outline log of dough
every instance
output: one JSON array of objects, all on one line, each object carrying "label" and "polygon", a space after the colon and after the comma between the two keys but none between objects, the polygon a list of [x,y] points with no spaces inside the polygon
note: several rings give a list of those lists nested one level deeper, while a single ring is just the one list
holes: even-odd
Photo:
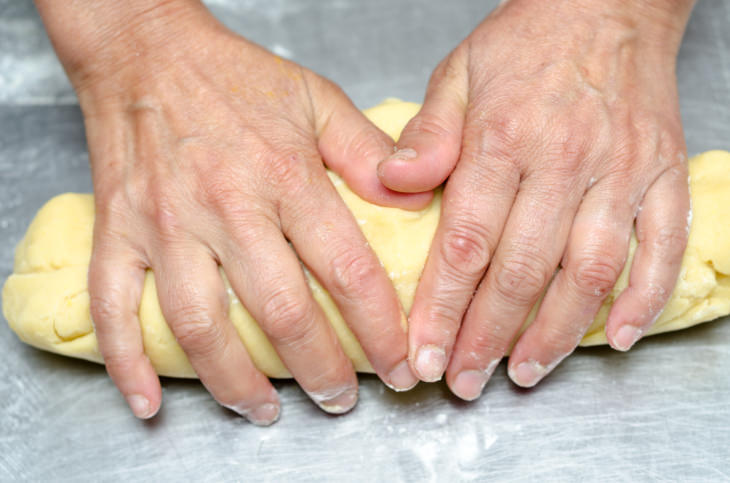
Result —
[{"label": "log of dough", "polygon": [[[65,194],[53,198],[39,211],[16,250],[14,272],[6,281],[3,291],[3,312],[10,326],[24,342],[41,349],[102,364],[89,311],[87,272],[91,252],[94,215],[93,197],[89,194]],[[675,290],[664,311],[648,334],[677,330],[730,314],[730,152],[712,151],[693,158],[690,163],[693,216],[688,246]],[[439,218],[440,192],[429,207],[417,213],[375,206],[360,199],[335,175],[330,173],[331,180],[359,223],[367,239],[379,257],[393,282],[406,312],[410,309],[415,290]],[[192,378],[196,375],[163,318],[158,304],[153,274],[148,271],[139,311],[145,350],[158,373],[167,376]],[[270,377],[289,377],[289,373],[262,332],[229,288],[230,316],[255,364]],[[307,273],[312,292],[328,316],[355,368],[362,372],[373,372],[370,364],[330,298],[315,279]],[[366,111],[367,117],[396,139],[404,125],[418,111],[419,105],[390,99]],[[628,271],[636,242],[632,237],[631,255],[625,269],[581,342],[582,346],[605,344],[604,325],[612,302],[627,285]],[[527,326],[535,313],[534,308]]]}]

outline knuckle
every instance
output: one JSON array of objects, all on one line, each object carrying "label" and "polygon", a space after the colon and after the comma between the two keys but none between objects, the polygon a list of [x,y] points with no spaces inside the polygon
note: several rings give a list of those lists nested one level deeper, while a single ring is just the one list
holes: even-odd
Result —
[{"label": "knuckle", "polygon": [[639,155],[641,140],[633,132],[614,137],[612,146],[613,156],[613,162],[606,167],[609,173],[613,173],[621,178],[624,182],[628,182],[631,178],[637,175],[637,167],[635,162]]},{"label": "knuckle", "polygon": [[110,373],[113,373],[123,377],[129,377],[136,365],[138,359],[133,353],[124,350],[120,347],[115,347],[110,350],[107,346],[101,355],[103,355],[104,363]]},{"label": "knuckle", "polygon": [[586,257],[577,261],[575,270],[572,271],[574,284],[581,293],[589,296],[604,297],[613,287],[623,268],[619,262],[606,255]]},{"label": "knuckle", "polygon": [[463,44],[461,44],[451,51],[441,64],[442,68],[440,72],[442,74],[445,81],[453,81],[464,77],[467,68],[468,48]]},{"label": "knuckle", "polygon": [[302,383],[302,388],[311,396],[315,396],[316,400],[325,401],[331,398],[331,396],[342,392],[343,384],[347,384],[348,372],[353,369],[346,365],[342,365],[332,364],[322,368],[322,369]]},{"label": "knuckle", "polygon": [[462,159],[469,166],[479,185],[495,183],[495,176],[507,186],[514,188],[519,184],[521,174],[524,168],[521,159],[525,157],[520,154],[528,147],[530,136],[525,133],[526,129],[520,119],[497,116],[484,118],[478,117],[465,124],[462,146]]},{"label": "knuckle", "polygon": [[593,320],[588,318],[588,323],[582,326],[574,323],[564,324],[550,324],[547,329],[543,344],[544,348],[552,352],[557,356],[568,353],[577,347],[583,337],[588,324]]},{"label": "knuckle", "polygon": [[293,287],[281,287],[269,294],[264,301],[262,307],[262,312],[264,319],[264,327],[267,334],[273,339],[286,345],[291,344],[299,345],[306,342],[313,332],[314,315],[310,305]]},{"label": "knuckle", "polygon": [[489,331],[477,335],[470,340],[469,355],[473,360],[491,360],[495,358],[503,356],[506,352],[511,342],[511,334],[506,334],[502,327],[498,326],[497,327],[485,328]]},{"label": "knuckle", "polygon": [[457,222],[446,231],[441,246],[442,256],[451,272],[467,275],[472,278],[482,274],[489,262],[491,251],[490,238],[485,227],[481,226],[479,223]]},{"label": "knuckle", "polygon": [[[478,131],[471,133],[474,139],[479,139],[479,144],[477,151],[504,159],[513,159],[515,153],[521,150],[525,136],[523,124],[518,118],[507,116],[496,116],[486,119],[476,119],[471,128]],[[470,137],[468,132],[465,140]]]},{"label": "knuckle", "polygon": [[572,175],[579,169],[586,156],[590,142],[590,137],[581,134],[579,129],[565,129],[552,134],[544,153],[551,159],[558,160],[552,169],[556,171],[558,175]]},{"label": "knuckle", "polygon": [[137,363],[137,358],[131,353],[120,348],[116,348],[113,350],[108,350],[108,347],[102,354],[107,371],[117,382],[122,378],[128,378],[134,374],[134,370]]},{"label": "knuckle", "polygon": [[96,223],[105,223],[109,224],[126,219],[131,210],[130,204],[126,191],[118,186],[108,189],[100,189],[95,192],[95,211]]},{"label": "knuckle", "polygon": [[265,216],[248,216],[248,213],[242,213],[240,217],[230,218],[225,218],[226,228],[225,226],[226,233],[230,234],[230,242],[235,250],[248,250],[252,251],[263,250],[268,250],[268,246],[271,242],[270,236],[268,236],[268,228],[275,225],[275,221]]},{"label": "knuckle", "polygon": [[524,305],[533,303],[540,292],[548,282],[551,271],[548,264],[536,255],[523,254],[509,256],[496,267],[494,282],[494,287],[498,295],[503,299],[515,305]]},{"label": "knuckle", "polygon": [[308,157],[302,154],[302,149],[293,149],[281,148],[264,148],[265,152],[262,158],[265,164],[267,182],[271,185],[290,192],[297,191],[303,187],[308,185],[311,177]]},{"label": "knuckle", "polygon": [[383,153],[389,153],[389,147],[386,141],[387,138],[378,130],[373,128],[369,123],[363,123],[355,135],[351,137],[344,151],[350,156],[365,160],[369,159],[382,158]]},{"label": "knuckle", "polygon": [[224,339],[222,329],[215,319],[211,315],[210,311],[200,305],[182,305],[171,310],[169,314],[171,324],[177,339],[180,344],[191,357],[201,357],[206,358],[221,352],[224,346]]},{"label": "knuckle", "polygon": [[654,248],[659,250],[667,256],[680,256],[683,252],[686,246],[688,238],[688,231],[686,227],[670,226],[664,226],[657,229],[653,236],[651,238],[651,243]]},{"label": "knuckle", "polygon": [[370,253],[352,249],[346,250],[332,258],[331,263],[331,277],[333,289],[339,294],[347,297],[354,296],[359,296],[367,293],[370,288],[376,285],[380,277],[382,268]]},{"label": "knuckle", "polygon": [[325,76],[315,74],[304,68],[304,73],[308,84],[313,86],[315,91],[325,92],[327,96],[347,97],[347,95],[340,85]]},{"label": "knuckle", "polygon": [[119,319],[121,311],[119,304],[114,301],[113,298],[108,295],[100,295],[94,289],[89,292],[90,297],[89,301],[90,305],[90,311],[92,319],[95,325],[102,326],[115,320]]},{"label": "knuckle", "polygon": [[451,137],[454,133],[447,127],[448,125],[443,119],[432,114],[426,113],[422,113],[412,119],[409,124],[409,130],[412,130],[416,132],[429,134],[439,138],[446,137]]},{"label": "knuckle", "polygon": [[234,178],[230,173],[217,170],[215,172],[203,174],[199,178],[199,187],[196,194],[199,202],[204,206],[208,206],[217,211],[221,211],[225,212],[229,207],[239,205],[242,190],[240,186],[234,182]]},{"label": "knuckle", "polygon": [[177,188],[166,183],[159,183],[154,189],[153,187],[148,195],[141,198],[141,212],[148,218],[159,233],[164,236],[171,236],[180,232],[183,222],[180,215],[180,201],[176,195]]},{"label": "knuckle", "polygon": [[259,228],[255,221],[268,213],[266,205],[261,198],[244,193],[240,185],[234,182],[231,176],[218,174],[209,179],[201,189],[199,196],[201,204],[214,213],[220,220],[224,222],[227,228],[234,232],[243,231],[244,233],[254,228]]},{"label": "knuckle", "polygon": [[464,308],[455,303],[452,296],[447,293],[442,293],[431,301],[426,321],[429,329],[445,338],[450,338],[456,335],[464,315]]}]

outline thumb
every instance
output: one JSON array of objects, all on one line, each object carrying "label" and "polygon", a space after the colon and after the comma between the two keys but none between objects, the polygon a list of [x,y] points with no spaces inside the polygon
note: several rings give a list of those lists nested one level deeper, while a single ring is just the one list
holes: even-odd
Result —
[{"label": "thumb", "polygon": [[383,185],[395,191],[406,193],[414,193],[432,190],[444,182],[454,168],[459,158],[461,148],[462,132],[467,103],[468,82],[465,62],[459,52],[455,51],[437,66],[430,80],[423,106],[419,112],[405,127],[397,143],[397,150],[379,164],[377,170],[378,176]]},{"label": "thumb", "polygon": [[[362,198],[372,203],[412,210],[423,209],[433,199],[433,193],[429,190],[417,193],[403,193],[391,190],[382,184],[377,175],[377,164],[394,151],[394,142],[389,136],[379,129],[357,109],[346,94],[337,86],[326,79],[318,78],[318,88],[314,90],[315,117],[317,118],[318,144],[319,151],[327,166],[344,179],[347,185]],[[325,109],[318,109],[317,99],[326,101]]]}]

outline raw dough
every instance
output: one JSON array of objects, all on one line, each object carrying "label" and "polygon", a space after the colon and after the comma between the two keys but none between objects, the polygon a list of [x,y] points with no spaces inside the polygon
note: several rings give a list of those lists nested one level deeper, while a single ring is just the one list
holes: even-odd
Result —
[{"label": "raw dough", "polygon": [[[87,271],[91,250],[94,215],[93,197],[89,194],[63,194],[52,199],[39,211],[16,250],[14,273],[6,281],[3,291],[3,312],[11,327],[23,341],[40,349],[102,363],[90,317],[87,287]],[[688,247],[685,253],[680,277],[671,299],[649,334],[680,329],[727,315],[730,309],[730,152],[712,151],[693,158],[690,163],[693,218]],[[354,195],[337,176],[330,173],[332,181],[358,221],[365,235],[391,277],[406,311],[410,309],[415,289],[439,218],[440,208],[440,192],[429,207],[417,213],[371,205]],[[174,377],[197,377],[163,318],[157,300],[153,274],[148,271],[139,313],[146,352],[159,374]],[[230,290],[230,317],[257,366],[270,377],[289,377],[289,373],[262,332]],[[323,307],[357,370],[363,372],[373,372],[370,364],[327,293],[310,277],[310,286],[315,297]],[[417,112],[419,105],[391,99],[366,111],[368,117],[395,139],[407,121]],[[630,258],[625,270],[580,344],[584,346],[606,343],[603,327],[612,301],[627,286]],[[632,237],[631,255],[637,243]]]}]

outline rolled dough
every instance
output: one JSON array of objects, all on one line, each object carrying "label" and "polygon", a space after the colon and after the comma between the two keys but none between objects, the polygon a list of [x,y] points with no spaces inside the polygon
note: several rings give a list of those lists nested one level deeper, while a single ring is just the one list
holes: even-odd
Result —
[{"label": "rolled dough", "polygon": [[[102,364],[89,311],[87,272],[91,252],[94,217],[93,195],[87,194],[63,194],[52,199],[39,211],[16,250],[14,270],[3,287],[3,312],[10,326],[24,342],[41,349]],[[677,330],[730,314],[730,157],[730,152],[712,151],[695,157],[690,163],[693,218],[689,240],[679,279],[668,305],[648,334]],[[439,192],[430,206],[417,213],[376,206],[359,199],[334,173],[329,173],[331,180],[355,217],[393,282],[406,312],[410,308],[418,280],[439,218],[441,197]],[[148,271],[139,312],[146,352],[159,375],[192,378],[196,375],[163,318],[157,300],[153,274]],[[290,376],[265,336],[229,288],[230,316],[256,365],[268,376],[281,378]],[[372,367],[325,290],[307,273],[312,292],[327,314],[355,368],[362,372],[372,372]],[[365,112],[369,118],[395,139],[420,105],[389,99]],[[627,285],[629,262],[582,341],[581,346],[605,344],[604,325],[612,302]],[[637,240],[631,239],[631,257]]]}]

